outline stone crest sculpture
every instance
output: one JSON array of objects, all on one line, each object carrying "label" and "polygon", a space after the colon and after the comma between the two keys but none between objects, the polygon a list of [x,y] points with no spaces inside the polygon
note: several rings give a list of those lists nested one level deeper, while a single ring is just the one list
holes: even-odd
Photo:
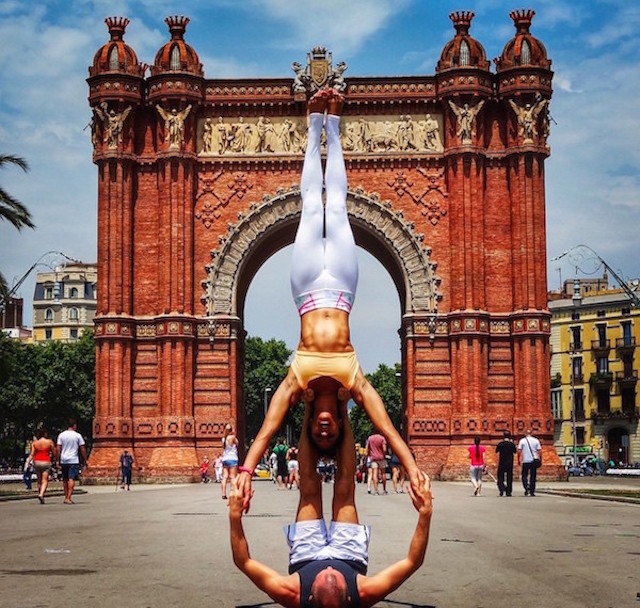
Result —
[{"label": "stone crest sculpture", "polygon": [[307,64],[304,68],[299,62],[292,62],[292,69],[295,75],[292,87],[294,95],[300,96],[314,93],[323,88],[332,88],[343,93],[346,89],[344,74],[348,66],[343,60],[334,67],[332,65],[332,54],[321,46],[315,46],[307,55]]}]

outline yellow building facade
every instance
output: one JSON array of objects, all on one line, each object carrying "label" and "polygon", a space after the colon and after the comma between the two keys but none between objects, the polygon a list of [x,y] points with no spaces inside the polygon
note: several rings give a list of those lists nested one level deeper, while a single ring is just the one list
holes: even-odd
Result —
[{"label": "yellow building facade", "polygon": [[54,340],[69,342],[77,340],[85,329],[93,329],[97,301],[96,297],[97,283],[97,264],[70,263],[55,268],[54,271],[37,273],[33,302],[33,321],[32,342],[43,342]]},{"label": "yellow building facade", "polygon": [[548,302],[552,314],[551,329],[551,405],[555,423],[555,445],[561,460],[566,464],[573,462],[575,447],[578,459],[594,457],[624,465],[640,461],[640,440],[638,436],[638,418],[637,387],[640,356],[637,351],[640,341],[640,309],[634,308],[632,300],[623,290],[608,290],[581,298],[579,287],[571,297]]}]

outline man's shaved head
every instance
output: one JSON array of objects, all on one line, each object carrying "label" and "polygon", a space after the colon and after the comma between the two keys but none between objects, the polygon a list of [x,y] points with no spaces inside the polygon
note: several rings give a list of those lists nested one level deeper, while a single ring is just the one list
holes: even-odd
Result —
[{"label": "man's shaved head", "polygon": [[342,574],[330,567],[328,567],[317,574],[311,589],[310,603],[315,608],[347,608],[349,599],[346,580]]}]

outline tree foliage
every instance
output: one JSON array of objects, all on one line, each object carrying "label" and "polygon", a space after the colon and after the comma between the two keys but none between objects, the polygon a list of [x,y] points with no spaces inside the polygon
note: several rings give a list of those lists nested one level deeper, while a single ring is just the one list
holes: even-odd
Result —
[{"label": "tree foliage", "polygon": [[[245,368],[244,385],[246,436],[248,442],[254,439],[264,420],[264,407],[265,389],[272,389],[266,393],[269,400],[288,372],[288,360],[292,352],[287,347],[283,341],[272,339],[265,341],[259,337],[248,337],[245,342]],[[291,413],[288,421],[291,425],[295,417]]]},{"label": "tree foliage", "polygon": [[[366,374],[367,379],[378,392],[385,405],[390,418],[395,427],[402,433],[402,420],[403,416],[402,405],[401,379],[399,375],[401,371],[401,365],[396,363],[393,368],[381,363],[373,374]],[[374,429],[372,424],[363,408],[356,406],[350,409],[349,416],[356,442],[364,445],[368,436],[373,433]]]},{"label": "tree foliage", "polygon": [[21,455],[25,442],[32,437],[35,429],[41,423],[47,427],[50,435],[54,440],[57,433],[67,427],[68,418],[73,417],[77,419],[79,430],[90,445],[91,439],[92,421],[95,411],[95,343],[92,331],[85,331],[75,343],[64,343],[53,341],[42,344],[25,344],[0,335],[0,434],[2,457],[13,460]]},{"label": "tree foliage", "polygon": [[[18,200],[0,186],[0,220],[6,220],[19,230],[23,227],[35,228],[29,210]],[[29,168],[27,161],[20,157],[12,155],[0,154],[0,168],[10,165],[16,166],[27,172]],[[9,292],[9,287],[4,276],[0,272],[0,305],[8,298]]]}]

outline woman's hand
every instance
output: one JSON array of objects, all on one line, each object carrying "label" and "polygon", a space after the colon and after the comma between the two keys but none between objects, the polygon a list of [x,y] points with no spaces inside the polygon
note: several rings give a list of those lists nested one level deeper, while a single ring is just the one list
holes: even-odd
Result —
[{"label": "woman's hand", "polygon": [[248,513],[250,508],[250,501],[256,491],[252,489],[251,480],[251,475],[247,472],[240,472],[237,476],[235,481],[232,484],[232,488],[234,488],[242,499],[242,510],[244,513]]},{"label": "woman's hand", "polygon": [[[242,484],[241,473],[231,484],[231,489],[228,504],[230,511],[230,518],[241,519],[243,512],[247,512],[248,508],[245,510]],[[243,475],[248,476],[248,472]]]}]

